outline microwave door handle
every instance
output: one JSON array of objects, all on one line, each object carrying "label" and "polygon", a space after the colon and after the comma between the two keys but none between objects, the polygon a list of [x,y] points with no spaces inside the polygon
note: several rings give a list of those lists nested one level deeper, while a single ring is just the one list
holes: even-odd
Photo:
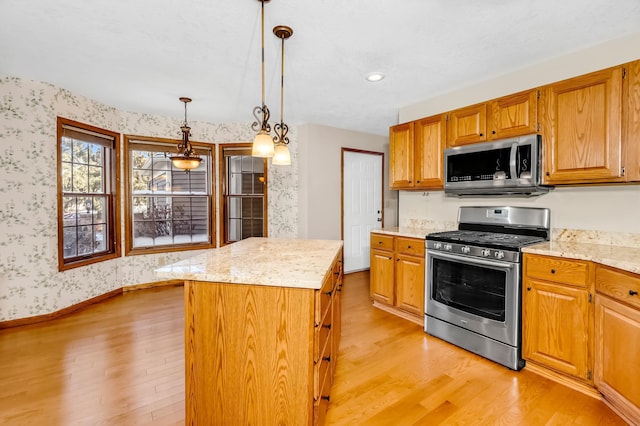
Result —
[{"label": "microwave door handle", "polygon": [[511,179],[517,179],[518,177],[517,173],[518,165],[517,167],[518,159],[518,146],[520,146],[516,143],[513,143],[511,147],[510,155],[510,159],[509,163],[511,172]]}]

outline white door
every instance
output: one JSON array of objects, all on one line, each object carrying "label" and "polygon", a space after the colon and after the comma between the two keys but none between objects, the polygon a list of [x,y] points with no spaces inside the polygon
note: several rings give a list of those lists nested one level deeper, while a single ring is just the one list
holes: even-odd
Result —
[{"label": "white door", "polygon": [[383,154],[379,153],[355,151],[349,151],[345,149],[343,153],[343,228],[344,250],[344,271],[348,273],[368,269],[370,265],[370,230],[382,228],[383,213],[382,178]]}]

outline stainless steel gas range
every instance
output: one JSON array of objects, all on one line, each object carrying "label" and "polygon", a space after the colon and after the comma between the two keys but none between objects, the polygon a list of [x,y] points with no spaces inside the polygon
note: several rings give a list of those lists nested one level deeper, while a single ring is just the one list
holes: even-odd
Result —
[{"label": "stainless steel gas range", "polygon": [[548,240],[550,231],[550,210],[542,208],[510,207],[460,207],[458,215],[458,230],[428,234],[426,238],[425,332],[492,360],[515,370],[520,370],[524,365],[521,354],[521,247]]}]

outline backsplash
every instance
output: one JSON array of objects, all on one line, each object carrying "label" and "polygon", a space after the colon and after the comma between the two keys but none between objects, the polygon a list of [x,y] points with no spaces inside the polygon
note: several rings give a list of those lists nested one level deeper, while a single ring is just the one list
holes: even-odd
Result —
[{"label": "backsplash", "polygon": [[[127,256],[62,272],[58,271],[56,152],[56,117],[60,116],[121,133],[179,139],[181,120],[145,114],[124,112],[47,83],[35,82],[13,77],[0,77],[0,116],[3,123],[0,129],[0,256],[0,322],[50,313],[122,287],[156,281],[153,270],[162,265],[196,255],[201,251],[186,251],[151,255]],[[285,167],[270,166],[268,176],[268,231],[270,237],[293,238],[297,236],[297,201],[298,183],[297,154],[297,131],[293,127],[289,135],[292,165]],[[217,143],[252,141],[253,135],[249,123],[217,124],[202,122],[191,122],[193,141]],[[180,117],[178,104],[176,99],[176,116]]]},{"label": "backsplash", "polygon": [[590,230],[564,229],[552,229],[551,239],[554,241],[569,242],[584,243],[606,245],[610,245],[626,247],[640,248],[640,234]]}]

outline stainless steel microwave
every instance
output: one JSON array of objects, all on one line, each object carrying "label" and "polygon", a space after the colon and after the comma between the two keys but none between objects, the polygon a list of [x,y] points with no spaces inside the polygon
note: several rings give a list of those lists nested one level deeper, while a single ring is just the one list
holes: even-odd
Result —
[{"label": "stainless steel microwave", "polygon": [[541,136],[536,134],[445,149],[444,157],[445,169],[445,180],[444,187],[445,193],[457,195],[523,195],[527,196],[544,194],[552,188],[541,184],[542,143]]}]

